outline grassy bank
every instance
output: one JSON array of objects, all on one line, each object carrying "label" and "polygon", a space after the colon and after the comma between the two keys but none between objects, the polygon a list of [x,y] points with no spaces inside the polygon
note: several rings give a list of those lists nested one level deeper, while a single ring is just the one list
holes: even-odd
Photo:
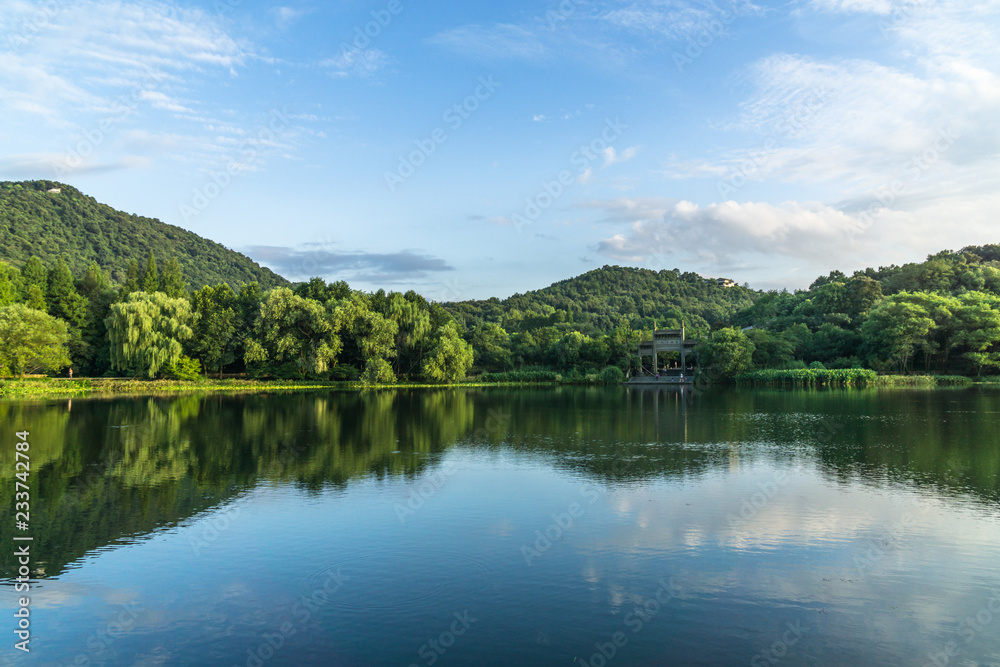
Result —
[{"label": "grassy bank", "polygon": [[797,370],[763,370],[744,373],[733,378],[738,386],[799,386],[803,387],[826,386],[863,386],[908,387],[964,386],[973,384],[973,379],[965,376],[945,375],[880,375],[869,369],[801,369]]},{"label": "grassy bank", "polygon": [[467,381],[447,384],[401,383],[375,386],[357,382],[258,380],[236,379],[202,379],[195,381],[96,378],[71,380],[59,378],[33,378],[21,380],[0,380],[0,398],[27,398],[132,395],[164,395],[184,393],[258,393],[284,391],[386,389],[505,386],[517,386],[525,384],[577,384],[558,377],[541,379],[537,377],[527,378],[505,377],[501,373],[499,377],[482,377]]}]

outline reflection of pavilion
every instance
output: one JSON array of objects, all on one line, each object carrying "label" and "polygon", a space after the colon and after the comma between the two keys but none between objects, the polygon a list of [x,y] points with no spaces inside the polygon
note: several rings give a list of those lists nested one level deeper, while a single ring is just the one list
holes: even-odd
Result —
[{"label": "reflection of pavilion", "polygon": [[[653,340],[639,343],[638,352],[641,371],[639,375],[630,379],[630,383],[636,384],[657,383],[678,383],[689,384],[693,382],[694,368],[687,365],[687,355],[692,352],[698,341],[686,339],[685,327],[683,321],[680,329],[674,329],[654,330]],[[676,352],[680,354],[680,368],[660,368],[658,355],[665,352],[671,353]],[[651,369],[643,364],[643,359],[649,356],[652,360]]]}]

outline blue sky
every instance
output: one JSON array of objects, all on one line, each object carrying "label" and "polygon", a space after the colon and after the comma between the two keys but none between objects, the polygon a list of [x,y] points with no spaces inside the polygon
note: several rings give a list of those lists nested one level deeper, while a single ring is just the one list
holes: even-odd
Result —
[{"label": "blue sky", "polygon": [[474,3],[379,0],[335,3],[240,0],[165,3],[140,0],[0,0],[0,179],[60,179],[115,207],[184,227],[249,255],[293,280],[318,275],[363,289],[414,289],[435,300],[505,297],[610,264],[689,270],[762,288],[803,287],[827,271],[917,260],[940,249],[1000,241],[1000,4],[976,0],[794,0],[785,3],[628,0]]}]

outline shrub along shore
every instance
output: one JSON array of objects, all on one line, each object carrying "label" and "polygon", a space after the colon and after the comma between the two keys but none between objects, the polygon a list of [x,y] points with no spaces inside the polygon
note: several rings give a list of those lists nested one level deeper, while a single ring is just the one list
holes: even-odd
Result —
[{"label": "shrub along shore", "polygon": [[[15,399],[25,398],[148,395],[166,395],[186,393],[265,393],[281,391],[395,389],[517,386],[600,385],[623,384],[624,378],[604,373],[589,375],[582,382],[575,378],[569,379],[552,372],[512,372],[508,373],[490,373],[461,382],[443,384],[401,383],[375,385],[356,382],[232,379],[202,379],[193,381],[104,378],[63,379],[55,378],[0,379],[0,398]],[[739,387],[792,387],[796,388],[833,387],[913,387],[928,388],[999,384],[994,377],[979,381],[964,376],[944,375],[880,375],[868,369],[850,369],[828,370],[803,369],[799,370],[763,370],[744,373],[734,378],[733,383]]]}]

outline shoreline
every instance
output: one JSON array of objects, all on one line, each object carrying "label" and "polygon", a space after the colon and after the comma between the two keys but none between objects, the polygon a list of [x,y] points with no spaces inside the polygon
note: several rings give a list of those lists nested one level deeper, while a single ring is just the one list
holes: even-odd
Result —
[{"label": "shoreline", "polygon": [[[0,379],[0,401],[39,398],[88,398],[130,396],[163,396],[189,394],[261,394],[266,393],[329,390],[345,391],[501,387],[616,386],[626,387],[633,386],[625,382],[615,385],[551,381],[533,382],[494,382],[470,381],[438,384],[422,383],[401,383],[370,385],[355,381],[285,381],[281,380],[205,379],[194,381],[122,379],[118,378],[25,378],[27,379]],[[716,386],[729,386],[744,390],[784,388],[788,389],[865,388],[912,388],[927,389],[1000,386],[1000,380],[984,381],[966,377],[964,382],[954,382],[954,376],[942,376],[942,382],[935,376],[914,376],[884,375],[871,382],[852,384],[806,384],[790,381],[720,383]]]}]

